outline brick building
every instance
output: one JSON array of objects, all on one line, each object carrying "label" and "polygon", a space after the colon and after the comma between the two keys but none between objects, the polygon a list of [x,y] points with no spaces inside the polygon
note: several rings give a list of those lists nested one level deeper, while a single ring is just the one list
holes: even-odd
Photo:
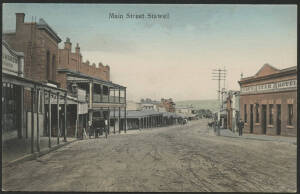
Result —
[{"label": "brick building", "polygon": [[[80,48],[78,42],[75,48],[75,52],[72,51],[72,44],[69,38],[67,38],[63,48],[59,50],[59,60],[56,77],[57,82],[60,83],[60,87],[67,90],[70,95],[74,96],[78,96],[78,90],[83,91],[87,104],[88,114],[73,115],[80,122],[76,125],[80,128],[88,128],[88,123],[97,123],[97,128],[104,128],[104,124],[106,121],[108,125],[113,128],[115,133],[116,126],[119,131],[120,130],[126,129],[126,114],[124,120],[110,118],[110,112],[121,112],[121,109],[124,109],[124,115],[126,112],[126,87],[114,83],[110,81],[110,68],[107,64],[105,67],[102,63],[98,63],[98,68],[94,63],[90,65],[89,61],[83,62],[83,58],[80,52]],[[74,106],[74,110],[79,109]]]},{"label": "brick building", "polygon": [[[64,42],[64,46],[63,48],[58,50],[59,56],[59,60],[57,69],[67,69],[87,75],[88,75],[95,78],[106,81],[110,81],[110,68],[107,64],[105,67],[102,63],[99,63],[97,68],[95,63],[91,64],[88,60],[85,62],[83,62],[82,56],[80,52],[80,48],[78,42],[75,48],[75,52],[72,52],[72,43],[71,43],[69,38],[66,38],[66,42]],[[63,88],[67,89],[67,81],[66,77],[67,77],[66,72],[58,71],[57,74],[57,82],[61,84],[59,85]]]},{"label": "brick building", "polygon": [[264,64],[262,68],[253,76],[241,79],[239,82],[241,88],[240,99],[240,111],[242,120],[245,122],[245,127],[244,131],[247,133],[251,133],[273,135],[293,136],[297,136],[297,68],[296,66],[280,70],[268,64]]},{"label": "brick building", "polygon": [[16,28],[15,32],[5,33],[3,35],[3,39],[16,51],[24,53],[24,77],[29,78],[36,81],[47,83],[57,84],[56,79],[56,67],[58,63],[58,45],[61,41],[60,37],[56,33],[45,21],[41,18],[38,23],[34,22],[24,22],[25,17],[25,13],[16,13]]},{"label": "brick building", "polygon": [[[15,51],[24,53],[24,78],[39,82],[57,86],[59,85],[56,81],[56,71],[58,60],[58,45],[61,41],[60,37],[57,34],[41,17],[38,22],[25,22],[25,13],[16,13],[16,27],[14,32],[7,32],[3,33],[3,38]],[[29,90],[24,90],[24,105],[25,111],[31,111],[31,105],[30,107],[31,97]]]},{"label": "brick building", "polygon": [[[16,13],[16,26],[14,32],[3,32],[3,38],[11,47],[15,51],[24,53],[24,78],[39,83],[58,89],[52,89],[52,91],[62,91],[59,88],[59,83],[56,82],[56,71],[58,64],[58,45],[61,41],[60,37],[57,34],[45,21],[44,19],[40,18],[38,22],[33,21],[29,22],[25,22],[25,13]],[[43,105],[45,115],[44,122],[45,133],[51,131],[47,128],[49,121],[52,122],[51,130],[56,131],[57,131],[59,125],[55,122],[57,115],[57,106],[51,101],[51,116],[47,113],[49,110],[48,101],[43,97],[48,92],[40,90],[38,97]],[[28,116],[35,109],[36,103],[32,104],[32,91],[27,88],[24,88],[24,108],[25,114],[24,118],[27,129],[29,120]],[[56,97],[56,92],[53,92],[50,97],[53,102]],[[73,99],[67,103],[76,103]]]}]

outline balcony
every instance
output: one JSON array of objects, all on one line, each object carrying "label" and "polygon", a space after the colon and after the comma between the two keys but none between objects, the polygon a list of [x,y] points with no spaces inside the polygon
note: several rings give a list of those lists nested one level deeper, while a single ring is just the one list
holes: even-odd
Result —
[{"label": "balcony", "polygon": [[[118,96],[114,97],[114,96],[103,95],[102,98],[102,102],[101,99],[101,95],[99,94],[94,94],[93,97],[93,102],[96,103],[119,103],[119,98]],[[120,103],[125,103],[125,99],[124,97],[120,97]]]}]

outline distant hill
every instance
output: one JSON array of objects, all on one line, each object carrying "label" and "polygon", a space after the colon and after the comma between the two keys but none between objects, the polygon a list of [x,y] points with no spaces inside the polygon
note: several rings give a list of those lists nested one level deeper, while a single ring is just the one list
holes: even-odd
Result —
[{"label": "distant hill", "polygon": [[194,108],[199,109],[208,109],[212,111],[212,112],[216,112],[218,109],[218,100],[187,100],[185,101],[176,101],[175,104],[176,102],[176,107],[187,106],[192,105]]}]

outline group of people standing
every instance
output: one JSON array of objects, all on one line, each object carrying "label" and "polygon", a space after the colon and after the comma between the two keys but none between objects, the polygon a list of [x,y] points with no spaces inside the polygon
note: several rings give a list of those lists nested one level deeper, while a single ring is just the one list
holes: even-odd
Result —
[{"label": "group of people standing", "polygon": [[[220,121],[218,119],[214,119],[214,121],[210,123],[208,123],[209,128],[210,127],[213,127],[214,128],[214,132],[217,132],[218,135],[220,135]],[[239,119],[237,123],[238,130],[239,136],[242,136],[243,133],[244,123],[242,120],[243,119]]]}]

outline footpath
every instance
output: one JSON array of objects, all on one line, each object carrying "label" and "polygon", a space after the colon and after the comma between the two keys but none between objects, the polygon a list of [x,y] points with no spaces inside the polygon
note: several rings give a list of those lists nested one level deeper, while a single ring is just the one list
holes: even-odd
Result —
[{"label": "footpath", "polygon": [[73,142],[77,141],[77,139],[75,138],[69,137],[67,138],[67,142],[64,142],[62,137],[59,144],[57,142],[57,137],[53,137],[49,140],[51,140],[51,148],[48,147],[49,138],[44,137],[40,137],[40,152],[37,151],[36,144],[34,144],[34,151],[32,154],[31,149],[31,140],[29,137],[28,139],[24,138],[20,139],[16,138],[5,141],[2,142],[2,167],[19,163],[21,162],[30,160],[35,159],[50,152],[58,149],[63,146],[67,145]]},{"label": "footpath", "polygon": [[258,140],[267,141],[271,141],[284,142],[293,144],[297,145],[297,137],[294,137],[278,136],[265,135],[253,134],[243,133],[242,137],[241,135],[240,137],[238,133],[239,132],[235,133],[228,129],[220,129],[220,136],[234,138],[249,139]]}]

